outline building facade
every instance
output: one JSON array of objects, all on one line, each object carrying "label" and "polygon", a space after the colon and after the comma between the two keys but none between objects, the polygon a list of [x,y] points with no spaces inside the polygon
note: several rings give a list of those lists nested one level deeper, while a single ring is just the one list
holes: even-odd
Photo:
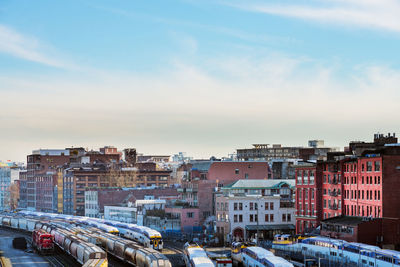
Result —
[{"label": "building facade", "polygon": [[294,233],[295,225],[295,209],[293,196],[295,187],[294,181],[282,180],[240,180],[226,187],[222,188],[221,193],[216,196],[216,232],[226,241],[255,239],[253,238],[272,240],[274,235],[280,233]]},{"label": "building facade", "polygon": [[295,166],[296,180],[296,234],[302,234],[313,231],[317,227],[320,225],[321,217],[321,174],[319,169],[317,169],[317,164],[315,163],[306,162]]},{"label": "building facade", "polygon": [[0,167],[0,211],[10,210],[10,196],[11,176],[11,169],[8,167]]}]

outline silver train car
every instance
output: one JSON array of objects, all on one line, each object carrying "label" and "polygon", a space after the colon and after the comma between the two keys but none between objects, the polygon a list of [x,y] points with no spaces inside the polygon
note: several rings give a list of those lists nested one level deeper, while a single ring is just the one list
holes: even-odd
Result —
[{"label": "silver train car", "polygon": [[61,214],[51,213],[47,213],[22,210],[24,211],[19,211],[18,214],[28,215],[30,216],[42,218],[53,219],[60,219],[72,222],[79,223],[92,226],[97,228],[105,232],[117,235],[119,234],[119,232],[118,228],[99,222],[89,220],[90,218],[89,217],[75,216]]},{"label": "silver train car", "polygon": [[42,229],[49,233],[53,234],[55,238],[55,242],[57,246],[68,254],[72,256],[78,262],[83,265],[90,260],[102,260],[102,267],[107,266],[107,255],[102,249],[97,246],[79,239],[73,235],[73,233],[65,229],[61,229],[56,225],[46,221],[41,221],[24,217],[13,217],[5,215],[0,215],[0,221],[1,225],[7,227],[25,231],[30,232],[36,229]]},{"label": "silver train car", "polygon": [[255,247],[248,247],[243,249],[242,254],[243,266],[248,267],[266,267],[264,266],[273,267],[294,267],[294,265],[286,260],[280,257],[276,257],[273,253],[263,248],[254,246]]},{"label": "silver train car", "polygon": [[124,237],[138,242],[146,247],[152,248],[156,250],[163,250],[163,241],[162,236],[159,232],[148,227],[136,225],[136,224],[125,223],[111,220],[105,220],[99,219],[91,218],[88,220],[100,222],[118,228],[120,235]]},{"label": "silver train car", "polygon": [[292,252],[297,252],[309,258],[317,259],[329,259],[329,261],[339,264],[351,265],[365,267],[387,267],[400,266],[400,252],[391,250],[381,249],[378,247],[359,243],[349,242],[342,240],[324,237],[310,237],[295,243],[284,245],[273,245],[273,248],[277,250]]}]

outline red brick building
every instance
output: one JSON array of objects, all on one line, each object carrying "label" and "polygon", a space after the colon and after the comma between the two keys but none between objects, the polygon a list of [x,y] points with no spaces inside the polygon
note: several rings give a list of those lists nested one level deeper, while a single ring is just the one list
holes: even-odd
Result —
[{"label": "red brick building", "polygon": [[[178,189],[181,194],[181,198],[194,206],[199,208],[200,220],[203,221],[208,217],[214,214],[215,208],[215,204],[214,193],[220,188],[241,179],[266,179],[271,178],[271,171],[268,162],[257,162],[237,161],[233,162],[227,161],[213,161],[209,167],[207,173],[203,170],[194,169],[189,179],[182,181],[182,188]],[[194,174],[202,175],[198,177]]]},{"label": "red brick building", "polygon": [[333,217],[340,216],[342,213],[343,196],[342,195],[343,190],[342,185],[342,180],[343,176],[342,167],[343,161],[341,160],[328,159],[327,161],[322,162],[318,163],[322,170],[322,187],[321,191],[322,199],[322,218],[325,219]]},{"label": "red brick building", "polygon": [[321,170],[318,168],[316,163],[307,162],[296,166],[295,165],[296,188],[296,233],[301,234],[311,231],[320,225],[321,217]]}]

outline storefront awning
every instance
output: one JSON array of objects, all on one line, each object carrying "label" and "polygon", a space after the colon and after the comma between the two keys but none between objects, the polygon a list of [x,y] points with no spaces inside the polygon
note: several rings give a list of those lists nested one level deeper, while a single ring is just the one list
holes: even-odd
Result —
[{"label": "storefront awning", "polygon": [[278,224],[274,225],[248,225],[244,228],[249,231],[264,230],[294,230],[295,228],[295,226],[290,224]]}]

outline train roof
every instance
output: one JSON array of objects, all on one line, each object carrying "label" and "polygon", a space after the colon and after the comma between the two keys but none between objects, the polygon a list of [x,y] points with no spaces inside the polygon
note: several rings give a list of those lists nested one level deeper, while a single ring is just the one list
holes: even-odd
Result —
[{"label": "train roof", "polygon": [[376,252],[378,253],[385,254],[390,256],[395,257],[398,259],[400,259],[400,252],[398,251],[391,250],[387,249],[379,249],[381,250]]},{"label": "train roof", "polygon": [[194,258],[195,257],[207,257],[207,255],[205,251],[203,249],[199,247],[190,247],[186,249],[186,250],[188,254],[190,259]]},{"label": "train roof", "polygon": [[[267,262],[265,263],[272,263],[274,266],[287,267],[293,266],[293,264],[292,264],[286,260],[280,257],[273,256],[269,256],[271,257],[261,259],[261,263]],[[267,266],[269,266],[268,264]]]},{"label": "train roof", "polygon": [[245,249],[249,250],[257,255],[258,258],[266,258],[272,256],[274,256],[275,255],[271,252],[263,248],[254,246],[255,247],[248,247]]},{"label": "train roof", "polygon": [[356,246],[362,249],[367,249],[372,251],[379,250],[380,250],[380,248],[376,246],[360,243],[355,242],[351,242],[345,245],[348,246]]},{"label": "train roof", "polygon": [[306,243],[307,243],[311,241],[318,241],[327,243],[338,246],[343,245],[348,243],[347,241],[336,239],[325,237],[312,237],[305,239],[301,242]]},{"label": "train roof", "polygon": [[199,267],[214,267],[214,265],[212,261],[207,257],[196,257],[192,259],[194,266]]}]

